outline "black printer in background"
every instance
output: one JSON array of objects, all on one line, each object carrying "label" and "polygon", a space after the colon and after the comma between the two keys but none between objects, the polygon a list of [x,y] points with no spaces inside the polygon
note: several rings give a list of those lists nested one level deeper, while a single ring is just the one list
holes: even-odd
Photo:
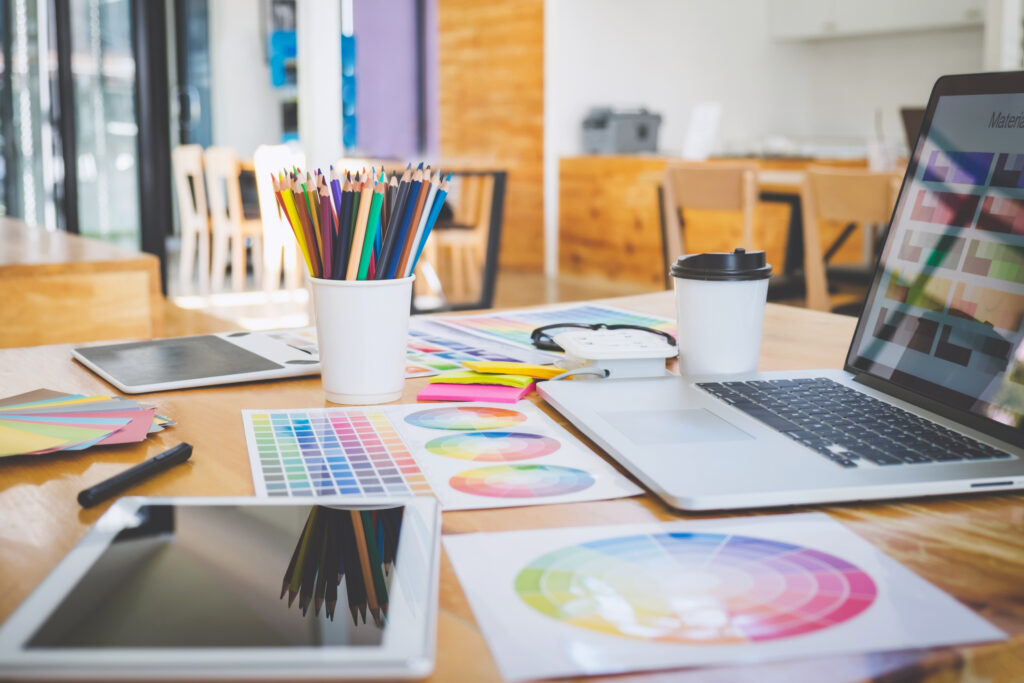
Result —
[{"label": "black printer in background", "polygon": [[658,151],[657,140],[661,117],[642,108],[634,111],[623,111],[615,112],[610,108],[596,107],[591,109],[582,123],[583,153],[588,154],[626,154]]}]

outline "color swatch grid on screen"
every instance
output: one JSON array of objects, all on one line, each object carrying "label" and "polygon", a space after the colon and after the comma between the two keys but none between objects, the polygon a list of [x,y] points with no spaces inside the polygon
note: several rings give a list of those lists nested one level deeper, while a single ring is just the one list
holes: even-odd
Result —
[{"label": "color swatch grid on screen", "polygon": [[430,486],[386,416],[377,409],[340,411],[317,410],[301,411],[252,412],[247,414],[258,458],[257,482],[262,481],[269,496],[311,496],[342,495],[389,496],[430,493]]},{"label": "color swatch grid on screen", "polygon": [[[1006,333],[1019,336],[1024,319],[1024,182],[1024,155],[990,152],[941,150],[930,139],[915,177],[905,190],[911,205],[903,208],[903,218],[894,223],[897,265],[891,262],[883,279],[884,297],[876,300],[870,313],[872,337],[893,346],[873,348],[881,362],[915,374],[929,368],[930,376],[922,377],[940,389],[953,386],[966,386],[969,378],[959,372],[983,372],[994,378],[1004,371],[1016,341],[1006,339]],[[924,356],[943,362],[928,366]]]},{"label": "color swatch grid on screen", "polygon": [[675,322],[662,317],[640,314],[600,305],[572,305],[538,310],[517,311],[471,316],[446,317],[437,319],[441,323],[464,332],[532,349],[531,332],[538,327],[556,323],[605,324],[623,324],[649,327],[675,334]]},{"label": "color swatch grid on screen", "polygon": [[465,509],[613,498],[634,495],[641,491],[528,402],[520,402],[512,409],[482,403],[432,408],[416,405],[281,411],[242,411],[257,496],[341,496],[357,498],[435,494],[444,509]]},{"label": "color swatch grid on screen", "polygon": [[[817,631],[851,619],[869,607],[878,595],[874,582],[864,571],[830,554],[786,543],[750,537],[702,533],[669,533],[608,538],[572,546],[543,555],[526,566],[516,577],[515,590],[527,604],[548,616],[574,626],[621,636],[684,644],[724,644],[771,640]],[[608,610],[609,603],[619,603],[624,609]]]}]

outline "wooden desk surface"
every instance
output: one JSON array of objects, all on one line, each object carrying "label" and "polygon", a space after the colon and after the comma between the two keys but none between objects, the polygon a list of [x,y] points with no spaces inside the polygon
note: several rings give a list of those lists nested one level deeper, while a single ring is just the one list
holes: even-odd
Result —
[{"label": "wooden desk surface", "polygon": [[162,301],[159,259],[153,255],[116,246],[99,240],[59,231],[51,232],[14,218],[0,217],[0,331],[0,347],[69,341],[90,341],[103,339],[160,336],[163,330]]},{"label": "wooden desk surface", "polygon": [[37,272],[41,268],[49,266],[64,272],[70,269],[97,269],[115,263],[128,263],[149,265],[155,263],[159,268],[159,261],[156,256],[120,247],[97,240],[61,231],[50,232],[41,227],[28,225],[17,219],[0,216],[0,276],[9,275],[29,271]]},{"label": "wooden desk surface", "polygon": [[[960,680],[1017,681],[1024,679],[1024,495],[1010,493],[806,508],[823,510],[918,574],[943,589],[1011,635],[1011,641],[998,644],[828,658],[731,669],[677,671],[635,675],[646,680],[725,681],[782,681],[927,680],[934,683]],[[91,449],[83,454],[0,460],[0,619],[6,618],[92,525],[108,505],[83,511],[75,502],[78,491],[183,440],[195,445],[193,460],[131,490],[132,495],[252,495],[253,487],[239,410],[325,406],[319,379],[313,378],[151,394],[143,398],[180,423],[138,445]],[[561,505],[444,513],[443,528],[445,534],[578,525],[615,524],[728,515],[684,514],[668,509],[650,494],[629,499]],[[840,367],[854,327],[855,319],[768,304],[760,368],[765,370]],[[498,679],[497,669],[449,561],[442,561],[436,681]],[[70,392],[113,393],[110,387],[71,360],[68,345],[0,350],[0,386],[5,396],[42,387]],[[615,305],[663,315],[673,314],[670,292],[612,300]],[[410,403],[426,380],[407,380],[403,400]],[[542,404],[545,413],[566,424],[553,410]]]}]

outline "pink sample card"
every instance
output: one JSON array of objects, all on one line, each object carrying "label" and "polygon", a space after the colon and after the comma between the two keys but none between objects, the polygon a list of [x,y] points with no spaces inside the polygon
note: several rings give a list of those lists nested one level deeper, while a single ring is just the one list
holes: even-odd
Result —
[{"label": "pink sample card", "polygon": [[427,385],[417,396],[418,401],[474,401],[508,403],[515,403],[531,391],[535,384],[522,388],[499,385],[445,384],[433,383]]}]

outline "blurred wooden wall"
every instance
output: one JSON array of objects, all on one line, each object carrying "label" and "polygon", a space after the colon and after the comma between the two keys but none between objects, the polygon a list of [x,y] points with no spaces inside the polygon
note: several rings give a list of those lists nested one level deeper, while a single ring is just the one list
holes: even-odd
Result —
[{"label": "blurred wooden wall", "polygon": [[543,134],[544,0],[439,0],[440,118],[442,162],[467,167],[475,166],[501,168],[508,171],[500,259],[501,266],[540,271],[543,267]]}]

